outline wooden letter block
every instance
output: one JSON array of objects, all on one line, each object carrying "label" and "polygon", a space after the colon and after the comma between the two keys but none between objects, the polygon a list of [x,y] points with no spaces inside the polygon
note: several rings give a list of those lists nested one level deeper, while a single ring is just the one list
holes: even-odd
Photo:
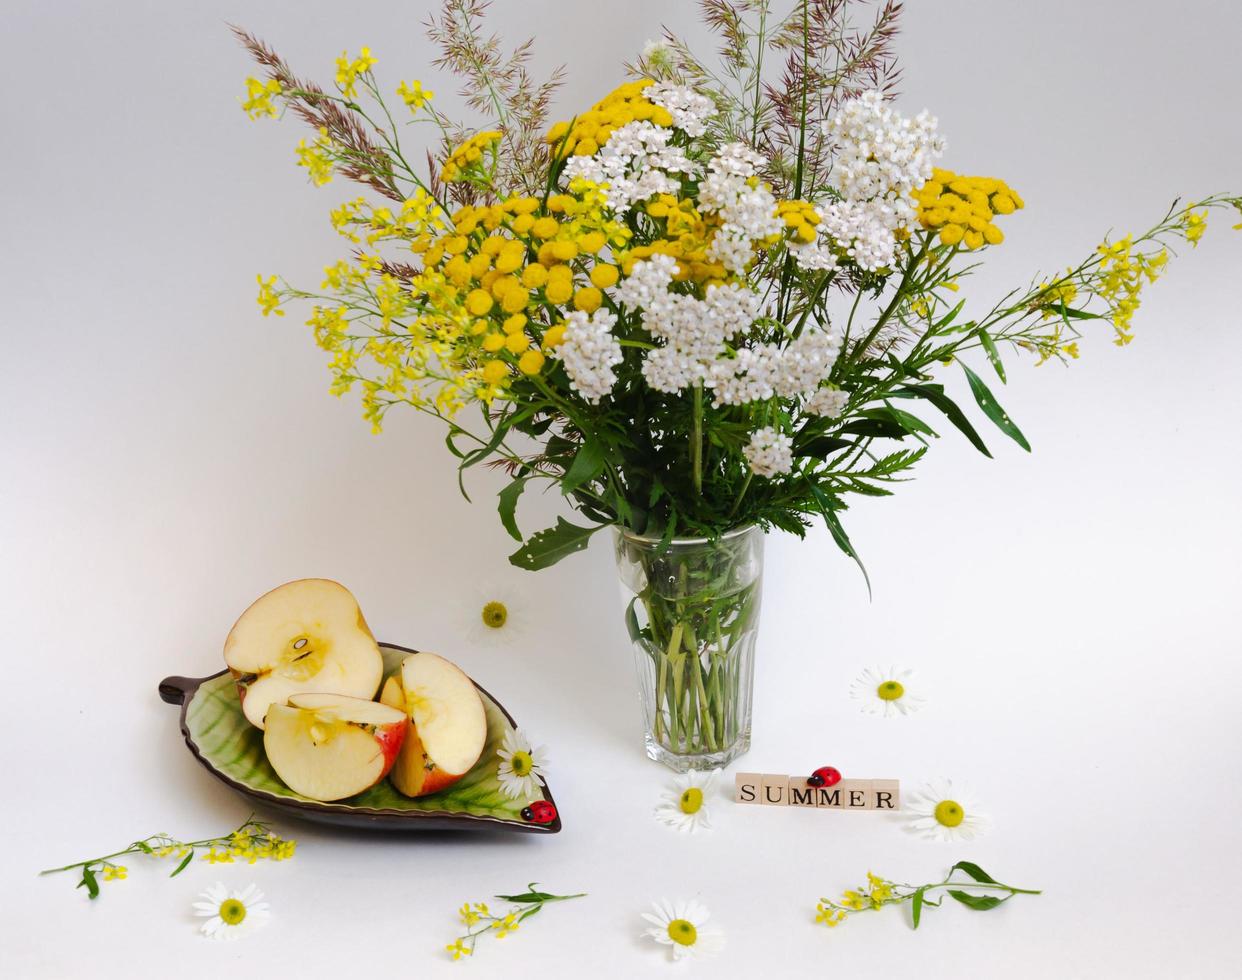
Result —
[{"label": "wooden letter block", "polygon": [[760,804],[759,795],[762,775],[754,773],[739,773],[735,774],[736,796],[736,802],[747,804]]},{"label": "wooden letter block", "polygon": [[761,780],[761,801],[763,805],[780,806],[788,805],[788,788],[790,777],[785,775],[774,775],[764,774]]},{"label": "wooden letter block", "polygon": [[876,779],[871,781],[873,808],[879,810],[900,810],[899,780]]},{"label": "wooden letter block", "polygon": [[819,787],[815,789],[814,805],[818,808],[825,808],[840,809],[844,806],[843,799],[842,784],[838,784],[831,787]]},{"label": "wooden letter block", "polygon": [[837,787],[842,790],[843,805],[845,809],[854,810],[874,809],[873,801],[871,793],[872,780],[847,779],[840,782]]},{"label": "wooden letter block", "polygon": [[805,780],[797,777],[790,777],[788,783],[788,802],[790,806],[810,807],[815,808],[817,788],[806,784]]}]

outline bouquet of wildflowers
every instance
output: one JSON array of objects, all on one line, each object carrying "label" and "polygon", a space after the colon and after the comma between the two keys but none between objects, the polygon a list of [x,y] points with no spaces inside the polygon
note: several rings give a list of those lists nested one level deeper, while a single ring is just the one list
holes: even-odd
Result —
[{"label": "bouquet of wildflowers", "polygon": [[[960,370],[983,418],[1026,449],[1028,442],[993,394],[1008,355],[1074,360],[1081,330],[1109,324],[1119,345],[1129,344],[1142,288],[1162,274],[1175,244],[1197,242],[1214,207],[1242,208],[1242,198],[1222,194],[1173,208],[1147,232],[1109,240],[1056,274],[1036,277],[990,306],[968,306],[961,287],[1025,201],[1007,181],[942,167],[947,145],[931,114],[906,115],[893,104],[896,3],[852,4],[853,21],[839,0],[803,0],[781,15],[768,0],[702,0],[705,19],[722,41],[717,59],[701,60],[675,35],[648,45],[615,90],[555,123],[548,115],[558,76],[537,83],[527,68],[528,42],[511,51],[486,31],[480,0],[447,0],[427,28],[442,53],[436,65],[460,77],[474,124],[451,121],[420,81],[381,82],[370,49],[339,58],[333,87],[303,81],[260,40],[237,32],[266,74],[249,80],[244,109],[254,117],[293,114],[314,127],[295,152],[313,184],[347,177],[367,189],[330,212],[351,254],[327,267],[319,290],[259,276],[262,311],[280,316],[291,301],[307,301],[315,340],[330,357],[333,393],[360,390],[364,414],[377,431],[393,406],[408,406],[441,419],[461,470],[484,462],[505,468],[512,480],[499,495],[499,518],[519,542],[516,506],[526,487],[555,483],[585,523],[566,521],[527,537],[510,561],[536,570],[582,548],[595,531],[610,525],[658,542],[722,536],[746,525],[794,532],[822,519],[841,549],[858,560],[841,518],[852,495],[889,495],[946,423],[990,456],[977,424],[947,392],[941,374]],[[713,677],[717,652],[745,629],[758,597],[727,590],[732,561],[721,566],[662,569],[679,582],[669,597],[639,588],[647,621],[631,620],[631,635],[644,637],[658,675],[667,734],[723,742],[739,676]]]},{"label": "bouquet of wildflowers", "polygon": [[[863,28],[844,21],[841,3],[806,1],[779,19],[765,0],[704,2],[708,22],[723,35],[721,66],[706,66],[673,36],[648,46],[625,83],[564,122],[545,122],[556,79],[537,85],[526,71],[526,44],[511,55],[483,32],[483,3],[450,0],[428,27],[444,53],[438,64],[463,76],[468,100],[488,121],[470,129],[443,116],[420,81],[398,84],[392,109],[370,51],[340,57],[333,89],[302,82],[268,47],[242,34],[268,78],[250,80],[245,109],[255,117],[290,110],[317,130],[296,153],[315,185],[348,176],[373,193],[343,201],[330,215],[352,254],[328,267],[318,291],[260,276],[263,312],[280,314],[290,300],[309,300],[315,341],[329,354],[335,394],[360,388],[365,415],[377,430],[392,406],[406,405],[441,418],[461,467],[497,461],[514,479],[500,497],[501,520],[520,541],[513,509],[525,486],[554,481],[591,526],[569,524],[533,536],[512,558],[521,567],[540,568],[581,547],[594,529],[613,524],[660,537],[711,535],[752,522],[801,534],[811,520],[823,519],[842,548],[853,553],[839,517],[852,494],[880,495],[921,458],[937,425],[948,422],[986,454],[986,441],[936,377],[941,370],[962,370],[982,414],[1025,449],[1028,444],[981,377],[987,368],[1003,383],[1005,352],[1031,353],[1039,362],[1076,358],[1079,331],[1102,320],[1127,344],[1141,288],[1162,274],[1173,243],[1198,241],[1209,208],[1241,202],[1225,195],[1174,208],[1148,232],[1104,242],[1095,253],[976,312],[959,293],[963,280],[987,250],[1003,242],[1002,223],[1025,203],[1006,181],[941,169],[945,141],[931,115],[905,116],[886,98],[895,72],[888,48],[899,11],[886,3]],[[429,152],[424,166],[402,147],[411,127]]]}]

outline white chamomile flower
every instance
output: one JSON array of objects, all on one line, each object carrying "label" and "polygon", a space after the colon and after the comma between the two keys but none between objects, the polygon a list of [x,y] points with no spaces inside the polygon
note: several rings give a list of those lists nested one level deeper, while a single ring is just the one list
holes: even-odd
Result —
[{"label": "white chamomile flower", "polygon": [[861,709],[865,712],[887,717],[896,714],[908,714],[919,710],[925,703],[925,699],[911,693],[907,687],[914,674],[912,670],[893,667],[885,668],[875,667],[864,670],[850,686],[851,697],[860,702]]},{"label": "white chamomile flower", "polygon": [[980,811],[976,799],[967,789],[946,779],[931,781],[906,799],[903,816],[909,831],[925,837],[946,841],[969,840],[986,833],[992,823],[990,817]]},{"label": "white chamomile flower", "polygon": [[692,772],[674,778],[674,788],[663,796],[663,800],[654,811],[657,819],[681,831],[690,833],[710,829],[708,796],[715,784],[715,773],[704,774]]},{"label": "white chamomile flower", "polygon": [[519,590],[503,582],[487,581],[477,588],[469,590],[469,597],[461,613],[466,625],[466,634],[471,642],[481,645],[509,643],[522,634],[524,622],[522,597]]},{"label": "white chamomile flower", "polygon": [[264,925],[270,917],[270,906],[263,899],[263,894],[253,883],[241,891],[231,891],[222,883],[217,883],[200,894],[201,901],[193,902],[194,915],[207,918],[199,929],[207,938],[229,940],[238,938]]},{"label": "white chamomile flower", "polygon": [[533,748],[527,736],[519,728],[507,732],[497,753],[500,759],[498,775],[502,790],[511,799],[532,800],[542,798],[543,772],[547,762],[546,750],[542,746]]},{"label": "white chamomile flower", "polygon": [[724,943],[723,931],[714,926],[706,925],[710,915],[706,907],[694,900],[673,902],[664,900],[653,903],[654,912],[644,912],[641,917],[652,925],[643,934],[663,945],[671,946],[674,961],[694,956],[714,954]]}]

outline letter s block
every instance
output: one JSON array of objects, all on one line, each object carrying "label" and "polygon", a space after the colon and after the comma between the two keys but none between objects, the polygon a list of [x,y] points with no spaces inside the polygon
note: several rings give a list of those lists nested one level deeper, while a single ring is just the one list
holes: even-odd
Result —
[{"label": "letter s block", "polygon": [[739,803],[758,805],[760,801],[759,794],[760,794],[762,775],[755,773],[739,773],[735,775],[736,794],[734,799]]}]

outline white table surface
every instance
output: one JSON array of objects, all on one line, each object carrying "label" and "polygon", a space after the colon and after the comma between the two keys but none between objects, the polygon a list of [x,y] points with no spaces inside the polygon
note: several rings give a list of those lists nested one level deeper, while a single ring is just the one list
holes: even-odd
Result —
[{"label": "white table surface", "polygon": [[[0,771],[4,776],[0,973],[6,977],[515,976],[630,978],[669,970],[637,917],[657,897],[699,897],[728,933],[724,957],[677,968],[692,976],[1236,977],[1239,779],[1239,510],[1237,278],[1242,242],[1222,218],[1148,295],[1130,349],[1117,351],[1097,329],[1072,369],[1011,362],[1002,401],[1036,447],[1030,457],[989,429],[993,462],[947,434],[894,501],[860,501],[847,523],[874,576],[874,599],[825,534],[769,538],[751,770],[797,773],[830,762],[855,775],[900,777],[907,792],[934,775],[969,782],[996,822],[990,835],[964,846],[914,839],[886,816],[736,807],[721,790],[710,835],[678,836],[650,816],[668,775],[640,753],[636,694],[607,540],[537,577],[509,569],[488,474],[471,475],[472,505],[459,498],[437,428],[399,415],[380,439],[369,435],[352,402],[328,398],[326,370],[296,317],[261,321],[252,302],[256,271],[309,281],[337,252],[324,215],[349,189],[312,190],[292,167],[296,125],[249,125],[234,103],[248,68],[221,23],[240,20],[321,77],[341,48],[371,43],[394,85],[428,58],[415,26],[428,4],[109,4],[15,2],[6,8],[3,194],[4,363],[0,526],[8,683],[0,687]],[[277,819],[300,848],[290,863],[193,868],[174,881],[143,860],[92,904],[68,877],[36,879],[37,869],[105,852],[155,830],[198,838],[244,819],[248,806],[194,763],[155,687],[163,675],[213,673],[232,620],[262,590],[303,575],[333,576],[353,588],[380,637],[452,656],[551,749],[550,778],[566,827],[554,837],[345,834]],[[1240,188],[1235,47],[1242,16],[1225,4],[1021,3],[910,4],[903,108],[932,107],[952,142],[947,165],[1007,177],[1029,201],[972,288],[979,304],[1092,248],[1104,230],[1145,228],[1172,196]],[[503,31],[539,28],[544,64],[559,54],[571,67],[560,110],[597,98],[662,18],[687,29],[691,4],[555,4],[549,1],[498,8]],[[972,859],[1003,880],[1047,890],[986,915],[944,906],[913,933],[903,912],[861,916],[832,933],[812,921],[815,902],[877,872],[908,881],[934,880],[958,859]],[[532,882],[590,898],[551,909],[463,966],[443,957],[459,905]],[[188,912],[195,893],[213,881],[260,884],[275,910],[269,928],[233,945],[200,941]],[[888,661],[918,669],[928,708],[905,720],[863,716],[846,693],[860,668]],[[489,580],[510,594],[518,635],[499,646],[467,638]],[[553,496],[523,503],[522,528],[544,527],[558,511]],[[591,51],[565,39],[596,25]]]}]

